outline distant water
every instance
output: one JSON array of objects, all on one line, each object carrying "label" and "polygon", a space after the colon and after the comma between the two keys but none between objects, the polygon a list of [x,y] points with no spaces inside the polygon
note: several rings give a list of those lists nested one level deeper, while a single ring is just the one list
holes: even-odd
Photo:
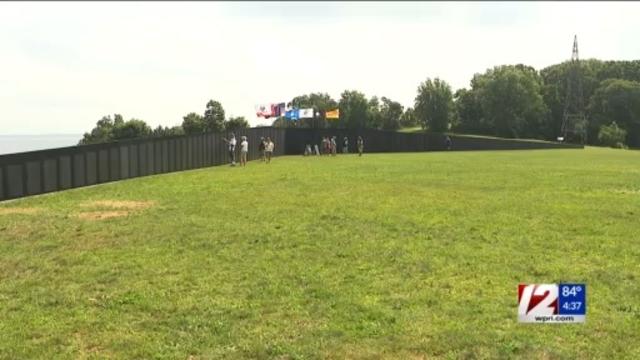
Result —
[{"label": "distant water", "polygon": [[72,146],[76,145],[82,137],[82,134],[50,134],[46,135],[0,135],[0,155],[14,153],[38,150],[53,148]]}]

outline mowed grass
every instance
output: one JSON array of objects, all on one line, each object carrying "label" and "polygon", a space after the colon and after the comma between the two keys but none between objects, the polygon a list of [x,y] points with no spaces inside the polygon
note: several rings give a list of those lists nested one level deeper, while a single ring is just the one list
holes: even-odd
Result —
[{"label": "mowed grass", "polygon": [[[173,359],[258,358],[404,359],[473,358],[585,358],[640,359],[640,152],[589,148],[582,150],[562,150],[381,154],[350,155],[333,158],[281,157],[268,165],[253,161],[245,168],[218,167],[142,178],[14,201],[0,204],[0,358],[169,358]],[[517,322],[517,283],[553,283],[566,281],[587,283],[587,319],[585,324],[521,324]]]}]

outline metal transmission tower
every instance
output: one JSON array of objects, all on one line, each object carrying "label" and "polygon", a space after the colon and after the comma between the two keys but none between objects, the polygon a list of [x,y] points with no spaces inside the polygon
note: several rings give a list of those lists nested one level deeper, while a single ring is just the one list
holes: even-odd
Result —
[{"label": "metal transmission tower", "polygon": [[561,132],[562,140],[566,142],[579,142],[583,144],[586,140],[586,134],[587,122],[584,109],[582,79],[578,51],[577,34],[574,38],[572,57],[567,74],[567,85],[565,103]]}]

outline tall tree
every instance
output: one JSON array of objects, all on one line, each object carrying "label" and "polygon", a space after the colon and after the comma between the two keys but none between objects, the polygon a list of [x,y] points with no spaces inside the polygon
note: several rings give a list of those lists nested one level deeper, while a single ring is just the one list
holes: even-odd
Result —
[{"label": "tall tree", "polygon": [[362,128],[366,127],[369,114],[369,103],[364,94],[354,90],[350,91],[346,90],[341,94],[341,98],[339,104],[340,116],[339,125],[348,128]]},{"label": "tall tree", "polygon": [[79,141],[79,145],[91,144],[96,143],[102,143],[111,141],[114,122],[111,116],[104,116],[96,122],[96,126],[89,132],[84,133],[83,138]]},{"label": "tall tree", "polygon": [[[296,108],[313,108],[315,112],[323,113],[328,110],[332,110],[337,108],[338,104],[329,94],[318,92],[305,95],[297,96],[291,101],[291,105]],[[335,126],[337,122],[331,121],[327,122],[321,118],[314,119],[299,119],[299,127],[307,127],[316,126],[318,127]],[[313,121],[317,122],[313,125]]]},{"label": "tall tree", "polygon": [[238,117],[232,117],[227,121],[225,123],[225,130],[228,131],[236,130],[240,129],[249,128],[249,124],[247,120],[243,117],[242,116]]},{"label": "tall tree", "polygon": [[211,100],[207,104],[204,116],[205,131],[214,132],[220,132],[224,130],[225,112],[223,106],[217,101]]},{"label": "tall tree", "polygon": [[448,130],[454,113],[454,107],[452,91],[448,83],[438,78],[432,79],[428,79],[419,85],[414,107],[417,118],[423,127],[435,132],[443,132]]},{"label": "tall tree", "polygon": [[539,128],[547,114],[548,110],[542,99],[540,88],[542,83],[537,76],[535,70],[516,66],[499,66],[487,72],[487,79],[482,88],[480,94],[483,115],[493,121],[495,128],[495,135],[505,137],[536,137]]},{"label": "tall tree", "polygon": [[197,113],[191,112],[183,117],[182,128],[186,134],[194,134],[201,133],[205,132],[206,128],[205,122],[203,117]]},{"label": "tall tree", "polygon": [[120,114],[114,114],[114,127],[121,126],[124,122],[123,116]]},{"label": "tall tree", "polygon": [[120,123],[114,127],[112,135],[114,140],[119,140],[141,138],[150,136],[152,132],[151,128],[144,121],[137,119],[131,119],[127,121]]},{"label": "tall tree", "polygon": [[381,105],[379,100],[377,96],[374,96],[369,100],[368,105],[367,118],[365,124],[365,126],[369,128],[378,129],[382,127],[382,122]]},{"label": "tall tree", "polygon": [[403,113],[404,107],[399,103],[391,100],[385,97],[381,97],[382,103],[380,114],[382,121],[381,128],[387,130],[395,130],[401,127],[401,120]]},{"label": "tall tree", "polygon": [[326,93],[316,92],[318,93],[311,93],[307,95],[298,96],[294,98],[291,102],[294,107],[301,108],[313,108],[317,110],[324,111],[333,109],[337,106],[337,102],[333,99],[332,99],[330,95]]},{"label": "tall tree", "polygon": [[418,125],[418,122],[413,108],[412,107],[408,107],[403,113],[400,119],[400,126],[405,128],[409,127],[413,127]]},{"label": "tall tree", "polygon": [[482,113],[482,109],[480,101],[479,90],[471,88],[473,90],[463,89],[457,90],[454,96],[457,119],[452,129],[458,132],[488,135],[494,133],[493,124],[488,122]]}]

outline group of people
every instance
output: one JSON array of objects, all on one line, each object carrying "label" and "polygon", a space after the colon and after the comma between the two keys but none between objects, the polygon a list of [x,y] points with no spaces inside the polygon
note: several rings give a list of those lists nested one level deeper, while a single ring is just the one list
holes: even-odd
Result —
[{"label": "group of people", "polygon": [[[324,155],[329,155],[333,156],[337,155],[337,151],[338,145],[336,136],[330,137],[327,136],[322,138],[321,144],[322,152],[320,152],[320,148],[318,144],[314,144],[314,149],[312,150],[311,144],[307,142],[304,153],[304,156],[317,155],[317,156]],[[358,136],[357,141],[357,149],[359,156],[363,156],[362,155],[364,148],[364,141],[361,136]],[[349,153],[349,142],[348,137],[344,136],[342,143],[342,153],[345,154]]]},{"label": "group of people", "polygon": [[[259,147],[262,162],[270,163],[274,151],[275,145],[270,137],[265,138],[261,136]],[[228,144],[228,148],[231,166],[236,166],[235,153],[236,155],[236,138],[234,133],[231,134],[229,139],[223,138],[224,141]],[[241,136],[240,149],[240,166],[246,166],[248,155],[249,144],[246,136]]]},{"label": "group of people", "polygon": [[[336,135],[331,137],[326,136],[321,140],[322,153],[318,144],[314,144],[314,151],[312,151],[311,144],[306,144],[304,156],[317,155],[329,155],[333,156],[337,155],[338,149],[338,143]],[[260,160],[266,163],[270,163],[275,148],[275,144],[270,137],[261,137],[258,148],[260,152]],[[227,143],[230,162],[230,166],[236,166],[236,147],[237,141],[234,133],[231,133],[229,139],[222,138]],[[240,145],[240,166],[246,166],[248,158],[249,144],[246,136],[241,136]],[[364,141],[362,137],[358,135],[356,144],[358,155],[362,156],[364,149]],[[345,154],[349,153],[349,139],[345,136],[342,141],[342,153]]]},{"label": "group of people", "polygon": [[[321,142],[322,151],[321,153],[318,144],[314,144],[313,151],[310,142],[305,145],[304,156],[319,155],[329,155],[333,156],[337,155],[337,136],[330,137],[324,136]],[[260,137],[259,149],[262,162],[270,163],[274,151],[275,145],[270,137]],[[229,139],[223,139],[228,145],[229,154],[231,166],[236,166],[235,154],[236,152],[236,137],[232,132]],[[240,149],[240,166],[246,166],[247,161],[249,144],[246,136],[241,136]],[[359,156],[362,156],[364,148],[364,141],[362,137],[358,135],[357,140],[357,151]],[[349,139],[345,136],[342,141],[342,153],[345,154],[349,153]],[[445,146],[447,150],[451,150],[452,146],[452,142],[450,136],[445,136]]]}]

